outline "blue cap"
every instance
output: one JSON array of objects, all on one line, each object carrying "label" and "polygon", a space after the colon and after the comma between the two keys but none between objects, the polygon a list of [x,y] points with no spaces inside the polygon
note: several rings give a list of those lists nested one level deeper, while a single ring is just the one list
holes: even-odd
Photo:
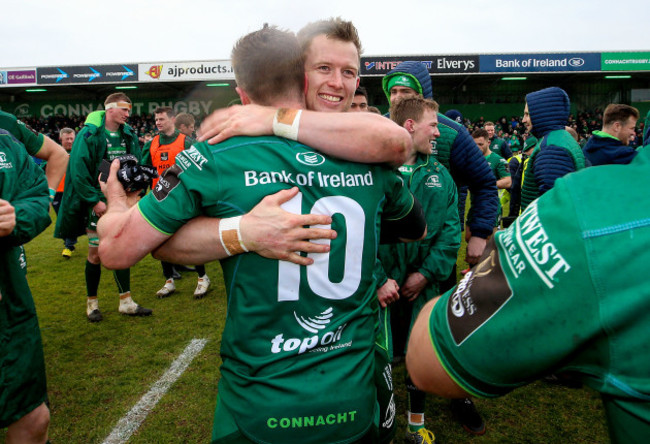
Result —
[{"label": "blue cap", "polygon": [[455,109],[452,109],[445,112],[445,116],[455,121],[459,124],[464,125],[464,120],[461,112],[460,111]]}]

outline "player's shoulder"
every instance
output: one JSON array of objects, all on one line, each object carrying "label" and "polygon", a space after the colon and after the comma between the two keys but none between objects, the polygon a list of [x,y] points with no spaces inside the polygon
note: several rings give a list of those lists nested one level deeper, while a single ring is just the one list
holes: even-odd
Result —
[{"label": "player's shoulder", "polygon": [[21,142],[17,140],[13,134],[0,128],[0,169],[8,168],[11,164],[11,159],[15,160],[23,157],[27,157],[27,152]]},{"label": "player's shoulder", "polygon": [[12,114],[0,110],[0,128],[7,130],[9,130],[14,126],[16,125],[18,121],[17,117]]},{"label": "player's shoulder", "polygon": [[452,177],[449,171],[445,166],[432,156],[429,156],[429,163],[432,171],[434,171],[446,180],[453,181]]},{"label": "player's shoulder", "polygon": [[207,142],[196,142],[190,146],[190,147],[179,152],[176,156],[176,164],[180,166],[182,170],[186,171],[196,169],[200,171],[212,163],[214,163],[213,146],[208,144]]}]

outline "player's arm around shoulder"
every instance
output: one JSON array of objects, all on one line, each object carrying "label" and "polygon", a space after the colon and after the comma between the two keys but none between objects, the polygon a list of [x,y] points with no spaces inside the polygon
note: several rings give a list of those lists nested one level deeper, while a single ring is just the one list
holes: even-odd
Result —
[{"label": "player's arm around shoulder", "polygon": [[99,254],[102,264],[109,269],[123,269],[132,266],[165,241],[170,236],[157,230],[145,220],[134,201],[134,195],[128,196],[117,178],[117,172],[120,162],[116,159],[111,165],[109,176],[103,191],[107,199],[108,208],[106,212],[98,221],[97,229],[100,239]]},{"label": "player's arm around shoulder", "polygon": [[407,130],[389,119],[373,113],[325,113],[310,111],[304,111],[298,136],[299,141],[309,146],[313,146],[331,156],[351,161],[367,163],[385,163],[395,167],[402,165],[411,146],[413,140]]},{"label": "player's arm around shoulder", "polygon": [[[297,140],[333,157],[357,162],[372,163],[386,163],[396,167],[403,163],[412,143],[412,139],[406,130],[388,119],[373,113],[330,113],[302,110],[298,122]],[[244,106],[234,106],[216,111],[205,119],[201,125],[199,140],[214,144],[235,136],[250,136],[269,135],[274,133],[273,126],[274,117],[279,110],[272,107],[251,104]]]}]

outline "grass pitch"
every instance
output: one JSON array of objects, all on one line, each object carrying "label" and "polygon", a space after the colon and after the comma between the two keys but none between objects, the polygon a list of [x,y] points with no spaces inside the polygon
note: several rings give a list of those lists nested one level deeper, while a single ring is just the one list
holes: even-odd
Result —
[{"label": "grass pitch", "polygon": [[[102,443],[118,423],[163,374],[193,338],[206,338],[207,344],[131,437],[129,443],[209,443],[217,391],[220,339],[225,320],[226,298],[220,268],[217,263],[208,264],[207,270],[212,282],[211,290],[203,300],[193,300],[197,274],[185,272],[175,294],[159,301],[154,294],[164,283],[160,263],[148,256],[132,269],[131,282],[133,298],[138,303],[155,311],[152,317],[130,318],[119,314],[117,289],[110,271],[103,270],[98,301],[105,320],[96,324],[89,323],[85,317],[86,295],[84,272],[88,241],[82,237],[70,261],[61,257],[62,241],[53,238],[51,227],[26,246],[28,265],[28,279],[36,304],[43,337],[51,412],[50,438],[53,443]],[[450,443],[480,442],[485,443],[603,443],[608,441],[603,411],[598,394],[588,389],[568,389],[539,382],[499,399],[475,401],[487,424],[487,433],[480,437],[469,436],[452,418],[448,401],[432,396],[427,397],[426,426],[436,434],[437,442]],[[406,394],[404,387],[404,364],[399,364],[394,370],[397,406],[397,443],[403,442],[405,426]],[[4,441],[4,431],[0,431],[0,442]]]}]

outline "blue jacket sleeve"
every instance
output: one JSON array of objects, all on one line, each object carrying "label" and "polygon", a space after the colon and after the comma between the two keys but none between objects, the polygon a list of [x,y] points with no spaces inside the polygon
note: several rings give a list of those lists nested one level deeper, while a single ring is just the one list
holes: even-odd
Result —
[{"label": "blue jacket sleeve", "polygon": [[535,177],[539,188],[540,196],[553,187],[557,179],[575,171],[575,166],[572,158],[568,152],[564,148],[552,145],[548,145],[538,153],[535,160]]},{"label": "blue jacket sleeve", "polygon": [[454,179],[459,186],[466,184],[474,197],[474,217],[469,226],[473,235],[482,238],[487,238],[492,232],[497,217],[498,205],[498,197],[496,185],[496,179],[483,155],[465,128],[458,132],[452,146],[450,159],[451,173]]}]

